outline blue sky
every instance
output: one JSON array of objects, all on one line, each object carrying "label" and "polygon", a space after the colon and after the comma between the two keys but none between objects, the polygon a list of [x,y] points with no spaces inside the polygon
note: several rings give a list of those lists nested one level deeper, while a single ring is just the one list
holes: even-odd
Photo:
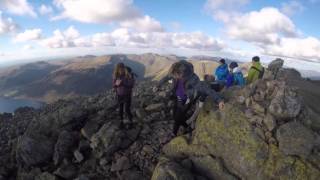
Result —
[{"label": "blue sky", "polygon": [[318,70],[320,61],[320,31],[317,17],[320,17],[320,0],[220,0],[161,0],[155,1],[141,0],[43,0],[0,0],[0,64],[16,62],[32,59],[43,59],[55,57],[74,56],[88,54],[137,53],[152,52],[166,54],[173,54],[189,56],[194,55],[207,55],[218,56],[248,60],[254,55],[260,55],[266,63],[276,57],[285,57],[287,65],[303,69]]}]

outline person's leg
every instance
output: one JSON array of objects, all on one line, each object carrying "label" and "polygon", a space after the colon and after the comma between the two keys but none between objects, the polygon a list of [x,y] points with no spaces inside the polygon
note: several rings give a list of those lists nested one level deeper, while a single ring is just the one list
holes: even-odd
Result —
[{"label": "person's leg", "polygon": [[132,122],[132,118],[131,107],[131,95],[128,95],[127,97],[126,95],[125,106],[126,113],[130,122]]},{"label": "person's leg", "polygon": [[122,108],[124,108],[124,104],[123,97],[121,96],[116,97],[118,98],[119,111],[120,121],[120,128],[123,127],[123,113],[124,109]]},{"label": "person's leg", "polygon": [[184,116],[184,112],[182,106],[182,104],[178,104],[182,102],[177,102],[177,104],[175,108],[174,119],[175,122],[174,125],[173,131],[174,135],[177,135],[178,131],[180,126],[183,125],[184,119],[183,120]]}]

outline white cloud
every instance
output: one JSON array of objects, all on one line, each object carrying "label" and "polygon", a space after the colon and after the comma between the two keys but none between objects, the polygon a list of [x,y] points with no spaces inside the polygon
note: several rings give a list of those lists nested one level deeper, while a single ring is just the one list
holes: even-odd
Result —
[{"label": "white cloud", "polygon": [[312,60],[318,62],[320,62],[320,53],[319,55],[320,49],[320,40],[314,37],[307,37],[305,38],[281,38],[279,44],[275,44],[269,45],[264,47],[264,53],[273,55],[286,56],[300,59],[308,61]]},{"label": "white cloud", "polygon": [[61,14],[54,19],[68,18],[82,22],[89,23],[109,23],[117,21],[123,21],[139,17],[141,16],[137,8],[133,6],[133,0],[89,0],[91,1],[85,0],[76,0],[78,1],[70,0],[55,0],[54,3],[55,5],[63,10]]},{"label": "white cloud", "polygon": [[40,29],[28,29],[23,32],[18,34],[17,34],[13,41],[16,42],[24,42],[34,40],[38,40],[42,38],[42,30]]},{"label": "white cloud", "polygon": [[29,4],[27,0],[1,0],[0,3],[0,9],[6,11],[7,11],[10,13],[22,16],[23,15],[28,15],[33,17],[37,17],[37,15],[34,11],[32,6]]},{"label": "white cloud", "polygon": [[206,12],[210,14],[215,19],[224,22],[228,22],[231,18],[236,16],[240,13],[237,12],[241,9],[241,7],[249,3],[251,1],[249,0],[207,0],[205,4],[205,8]]},{"label": "white cloud", "polygon": [[298,1],[293,0],[293,1],[283,3],[282,6],[281,11],[285,14],[289,16],[291,16],[295,14],[303,11],[304,10],[304,6]]},{"label": "white cloud", "polygon": [[121,26],[126,28],[130,28],[143,32],[160,32],[165,30],[162,27],[160,22],[154,19],[149,16],[143,16],[145,17],[138,18],[131,20],[124,21],[120,23]]},{"label": "white cloud", "polygon": [[23,50],[28,51],[26,50],[30,50],[34,48],[32,45],[25,45],[24,47],[23,45]]},{"label": "white cloud", "polygon": [[76,41],[80,41],[80,34],[77,29],[76,29],[72,26],[70,26],[67,30],[63,31],[63,32],[58,29],[53,32],[53,36],[42,40],[40,43],[42,45],[46,47],[53,48],[62,48],[75,47],[76,45]]},{"label": "white cloud", "polygon": [[98,33],[85,37],[81,37],[79,32],[73,27],[69,27],[66,31],[56,30],[53,36],[48,38],[41,41],[41,45],[51,48],[58,48],[81,47],[95,47],[112,46],[121,47],[144,48],[181,48],[202,50],[219,51],[225,47],[222,41],[209,36],[204,34],[200,32],[186,33],[155,32],[145,32],[133,31],[127,28],[121,28],[117,29],[112,32]]},{"label": "white cloud", "polygon": [[13,32],[17,30],[18,29],[18,25],[14,22],[13,21],[11,18],[6,18],[2,16],[2,12],[0,10],[0,35]]},{"label": "white cloud", "polygon": [[251,0],[207,0],[206,5],[205,3],[205,7],[212,10],[221,9],[235,9],[233,8],[238,7],[246,4]]},{"label": "white cloud", "polygon": [[242,15],[232,19],[226,24],[227,28],[226,33],[232,38],[260,44],[271,44],[278,43],[280,37],[292,37],[297,36],[298,33],[294,24],[288,17],[283,14],[276,8],[267,7],[262,9],[259,11],[253,11]]},{"label": "white cloud", "polygon": [[66,18],[86,23],[100,23],[104,24],[117,23],[122,27],[129,28],[139,31],[144,32],[159,32],[164,30],[160,22],[151,17],[147,15],[143,15],[138,8],[133,5],[133,0],[90,0],[92,1],[84,0],[76,0],[78,1],[70,0],[55,0],[54,3],[58,8],[62,10],[61,14],[52,18],[52,20],[57,20]]},{"label": "white cloud", "polygon": [[53,10],[51,6],[47,6],[43,4],[39,7],[39,13],[42,15],[50,14],[53,13]]}]

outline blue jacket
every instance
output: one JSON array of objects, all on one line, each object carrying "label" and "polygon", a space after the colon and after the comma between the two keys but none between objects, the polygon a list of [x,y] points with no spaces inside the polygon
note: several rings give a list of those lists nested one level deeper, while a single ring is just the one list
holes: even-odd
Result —
[{"label": "blue jacket", "polygon": [[242,72],[241,73],[241,68],[237,67],[233,69],[234,83],[234,85],[245,86],[246,84],[246,82]]},{"label": "blue jacket", "polygon": [[217,70],[216,68],[215,74],[216,80],[221,81],[225,81],[227,78],[229,72],[228,71],[228,66],[227,64],[223,64],[223,65],[218,66]]}]

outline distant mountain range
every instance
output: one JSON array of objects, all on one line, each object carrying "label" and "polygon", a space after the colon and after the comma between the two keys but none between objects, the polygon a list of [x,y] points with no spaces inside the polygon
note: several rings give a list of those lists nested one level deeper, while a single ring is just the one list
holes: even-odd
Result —
[{"label": "distant mountain range", "polygon": [[[186,59],[193,63],[196,74],[201,78],[206,74],[212,74],[219,64],[220,57],[200,56],[194,56],[189,58],[172,55],[163,55],[148,53],[143,55],[126,54],[122,54],[99,56],[90,55],[82,56],[65,60],[66,59],[51,61],[42,61],[9,67],[10,68],[0,69],[0,96],[16,98],[32,99],[47,102],[53,102],[60,98],[72,97],[76,95],[91,95],[99,93],[111,88],[112,82],[112,74],[114,67],[117,63],[122,62],[131,67],[138,76],[138,81],[146,78],[158,80],[165,76],[173,63],[183,59]],[[251,63],[243,63],[239,62],[245,73],[249,68]],[[233,60],[226,59],[227,63]]]},{"label": "distant mountain range", "polygon": [[[99,57],[90,55],[79,57],[67,60],[55,61],[42,61],[16,66],[0,71],[0,96],[19,98],[35,99],[47,102],[51,102],[61,98],[70,97],[76,95],[90,95],[102,92],[110,88],[113,68],[117,63],[122,62],[131,67],[138,76],[138,79],[150,78],[159,79],[167,73],[172,63],[173,63],[186,58],[173,55],[169,55],[165,56],[161,55],[148,53],[149,54],[135,55],[125,55],[123,54],[100,56]],[[190,58],[190,61],[194,64],[196,73],[202,78],[205,74],[211,74],[218,65],[216,59],[201,60]]]}]

